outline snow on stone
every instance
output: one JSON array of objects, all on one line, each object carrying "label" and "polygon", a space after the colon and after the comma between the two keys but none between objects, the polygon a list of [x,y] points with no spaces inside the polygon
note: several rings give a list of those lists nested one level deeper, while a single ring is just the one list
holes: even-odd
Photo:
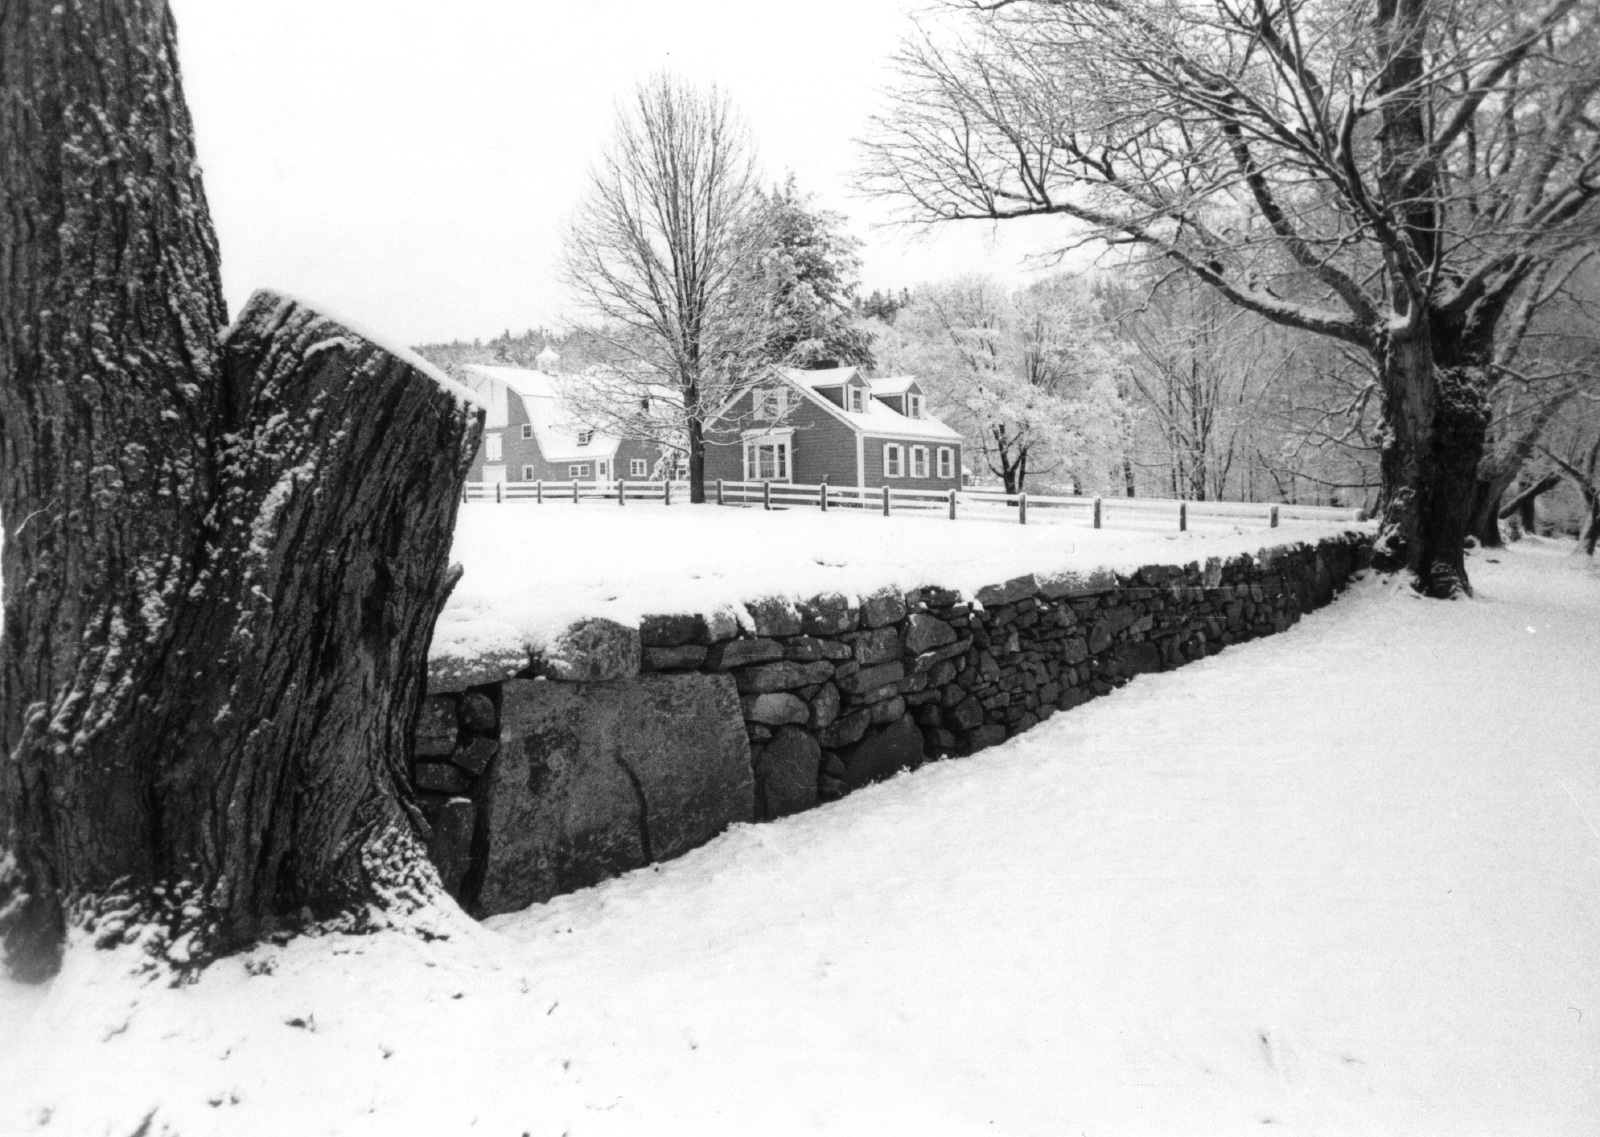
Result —
[{"label": "snow on stone", "polygon": [[[296,303],[407,364],[431,380],[459,403],[474,408],[487,409],[487,401],[481,395],[451,378],[441,370],[395,339],[376,331],[359,321],[352,320],[324,304],[289,293],[271,289],[259,289],[281,301]],[[310,355],[338,345],[340,337],[335,336],[313,346]],[[231,327],[222,336],[223,342],[232,331]]]},{"label": "snow on stone", "polygon": [[1098,569],[1131,570],[1149,564],[1176,564],[1257,552],[1270,546],[1319,538],[1358,525],[1291,523],[1276,529],[1227,526],[1175,532],[1175,516],[1160,522],[1174,532],[1103,528],[1051,523],[1037,509],[1029,526],[971,518],[952,522],[935,515],[914,516],[807,509],[773,510],[729,506],[556,500],[466,504],[461,507],[451,559],[463,563],[466,572],[436,626],[432,659],[468,659],[486,650],[516,646],[538,651],[576,619],[599,616],[632,626],[645,614],[711,611],[774,595],[800,600],[828,591],[864,596],[881,588],[938,585],[973,592],[1028,572],[1045,575]]},{"label": "snow on stone", "polygon": [[1600,901],[1600,699],[1600,576],[1564,550],[1529,543],[1471,562],[1477,600],[1424,602],[1400,585],[1371,579],[1287,632],[1133,684],[973,758],[939,763],[774,824],[739,826],[690,855],[432,942],[392,933],[295,941],[213,965],[193,986],[136,985],[118,977],[116,957],[78,949],[50,990],[0,985],[0,1133],[230,1134],[836,1134],[1591,1134],[1600,1111]]}]

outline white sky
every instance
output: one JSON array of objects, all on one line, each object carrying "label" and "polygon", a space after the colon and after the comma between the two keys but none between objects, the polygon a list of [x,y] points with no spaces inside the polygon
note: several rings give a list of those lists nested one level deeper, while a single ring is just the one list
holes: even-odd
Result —
[{"label": "white sky", "polygon": [[615,104],[639,78],[662,66],[726,90],[746,117],[771,181],[793,169],[802,188],[850,218],[852,231],[865,240],[863,290],[897,288],[973,270],[1022,281],[1022,254],[1049,247],[1051,223],[944,227],[931,237],[883,227],[889,207],[853,197],[848,185],[870,117],[891,77],[887,59],[910,26],[907,0],[822,0],[770,6],[704,0],[453,0],[275,0],[271,3],[170,0],[179,22],[181,59],[207,188],[222,247],[224,283],[234,311],[254,287],[270,286],[315,299],[408,343],[480,337],[579,318],[556,279],[562,227],[581,195],[587,171],[609,137]]}]

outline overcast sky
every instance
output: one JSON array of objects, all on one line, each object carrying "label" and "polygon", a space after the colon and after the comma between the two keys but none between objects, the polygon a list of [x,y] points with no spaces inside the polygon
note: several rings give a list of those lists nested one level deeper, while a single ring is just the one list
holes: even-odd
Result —
[{"label": "overcast sky", "polygon": [[209,197],[219,234],[228,300],[234,310],[260,285],[296,292],[409,343],[477,337],[580,319],[556,279],[562,229],[611,130],[616,104],[640,78],[661,67],[725,89],[745,116],[772,181],[789,171],[824,204],[845,213],[864,248],[863,288],[897,288],[966,271],[986,271],[1021,282],[1023,254],[1048,247],[1050,231],[964,223],[927,237],[877,226],[891,217],[885,204],[852,197],[849,183],[870,118],[891,78],[889,57],[910,26],[908,0],[817,0],[773,6],[705,0],[452,0],[275,0],[271,3],[170,0],[179,22],[181,60]]}]

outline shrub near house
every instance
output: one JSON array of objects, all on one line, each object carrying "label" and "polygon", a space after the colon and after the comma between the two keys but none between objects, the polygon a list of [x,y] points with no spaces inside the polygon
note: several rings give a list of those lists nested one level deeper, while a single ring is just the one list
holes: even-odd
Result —
[{"label": "shrub near house", "polygon": [[784,368],[772,381],[743,394],[721,410],[707,428],[706,479],[736,481],[770,480],[796,483],[862,486],[892,485],[899,488],[952,489],[961,486],[961,438],[953,429],[927,415],[925,392],[914,377],[867,378],[854,366],[810,371]]},{"label": "shrub near house", "polygon": [[488,483],[547,481],[642,479],[655,476],[661,447],[636,439],[621,439],[584,427],[565,411],[553,371],[555,352],[540,355],[541,370],[468,364],[463,370],[464,381],[489,399],[484,437],[467,478]]}]

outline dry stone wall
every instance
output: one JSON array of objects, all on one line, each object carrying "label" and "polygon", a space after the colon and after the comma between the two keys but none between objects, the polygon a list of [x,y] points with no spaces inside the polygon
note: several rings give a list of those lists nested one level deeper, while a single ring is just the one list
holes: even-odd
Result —
[{"label": "dry stone wall", "polygon": [[772,819],[807,809],[926,761],[962,756],[992,746],[1146,673],[1170,669],[1255,637],[1281,632],[1332,597],[1368,559],[1367,538],[1353,533],[1222,561],[1048,578],[1024,576],[982,589],[972,599],[936,586],[867,596],[821,595],[800,603],[777,597],[748,605],[747,625],[728,613],[650,615],[635,629],[597,619],[579,623],[514,678],[485,682],[480,671],[435,674],[416,735],[415,799],[444,882],[469,910],[485,915],[516,908],[688,850],[735,821]]}]

